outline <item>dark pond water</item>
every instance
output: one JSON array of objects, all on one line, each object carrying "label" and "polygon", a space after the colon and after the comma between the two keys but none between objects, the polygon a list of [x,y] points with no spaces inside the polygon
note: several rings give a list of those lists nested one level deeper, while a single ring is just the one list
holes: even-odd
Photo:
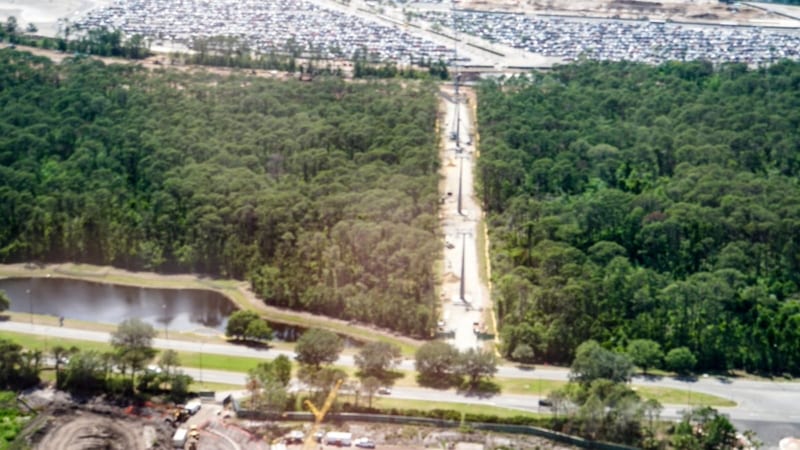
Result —
[{"label": "dark pond water", "polygon": [[189,331],[206,328],[224,331],[228,316],[237,308],[228,298],[214,291],[195,289],[164,289],[144,288],[57,278],[10,278],[0,280],[0,289],[5,290],[11,300],[10,310],[14,312],[39,314],[100,323],[117,324],[127,319],[138,318],[161,330],[166,326],[168,330]]},{"label": "dark pond water", "polygon": [[[61,278],[0,278],[0,290],[4,290],[11,300],[10,310],[19,313],[30,313],[114,325],[131,318],[138,318],[152,325],[158,330],[177,331],[224,332],[229,315],[237,309],[234,303],[223,295],[215,291],[198,289],[164,289],[136,287]],[[273,331],[274,339],[292,342],[297,340],[306,328],[289,324],[267,321]],[[358,346],[360,343],[343,336],[346,346]]]}]

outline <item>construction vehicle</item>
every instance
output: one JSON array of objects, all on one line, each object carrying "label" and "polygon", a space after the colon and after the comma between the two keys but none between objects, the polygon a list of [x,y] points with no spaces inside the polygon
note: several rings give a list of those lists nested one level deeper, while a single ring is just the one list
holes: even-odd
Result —
[{"label": "construction vehicle", "polygon": [[327,397],[322,407],[318,409],[308,400],[305,401],[305,405],[310,409],[315,418],[314,423],[308,433],[303,448],[305,450],[312,450],[316,448],[316,443],[315,436],[316,432],[324,418],[333,404],[337,395],[338,391],[342,384],[343,380],[338,380]]},{"label": "construction vehicle", "polygon": [[172,438],[172,448],[178,448],[183,449],[186,443],[187,439],[188,430],[183,428],[179,428],[175,433]]},{"label": "construction vehicle", "polygon": [[185,422],[190,417],[190,413],[185,408],[181,407],[176,407],[168,411],[168,412],[164,419],[164,422],[169,424],[176,429],[180,424]]},{"label": "construction vehicle", "polygon": [[188,442],[189,446],[189,450],[196,450],[198,446],[200,437],[199,432],[196,425],[191,425],[189,433],[189,438]]}]

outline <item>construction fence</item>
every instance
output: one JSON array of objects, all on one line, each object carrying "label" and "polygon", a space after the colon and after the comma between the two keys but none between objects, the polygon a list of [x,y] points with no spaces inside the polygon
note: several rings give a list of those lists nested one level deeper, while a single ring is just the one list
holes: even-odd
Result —
[{"label": "construction fence", "polygon": [[[502,433],[530,435],[585,449],[604,450],[635,450],[637,448],[623,445],[594,441],[538,427],[519,425],[500,424],[476,422],[463,422],[450,420],[416,417],[355,413],[332,413],[326,416],[326,422],[357,422],[380,423],[402,425],[418,425],[445,428],[456,428],[463,425],[472,429]],[[271,413],[260,411],[243,410],[234,398],[224,400],[236,413],[239,418],[251,420],[304,421],[313,421],[314,417],[311,413],[302,412]]]}]

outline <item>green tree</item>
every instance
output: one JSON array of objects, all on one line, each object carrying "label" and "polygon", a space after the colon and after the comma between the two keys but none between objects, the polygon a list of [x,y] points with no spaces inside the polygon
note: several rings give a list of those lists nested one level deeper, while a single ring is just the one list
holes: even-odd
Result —
[{"label": "green tree", "polygon": [[10,299],[4,290],[0,290],[0,312],[8,310],[10,306]]},{"label": "green tree", "polygon": [[672,438],[672,445],[677,450],[693,450],[697,449],[712,450],[745,449],[750,447],[738,440],[735,428],[726,417],[713,408],[707,407],[699,407],[685,413],[683,418],[676,428]]},{"label": "green tree", "polygon": [[535,355],[533,349],[530,345],[522,343],[516,346],[513,351],[511,355],[512,359],[522,362],[528,363],[533,361]]},{"label": "green tree", "polygon": [[162,351],[158,361],[158,365],[162,372],[168,376],[173,375],[174,371],[180,366],[181,362],[177,351],[170,349]]},{"label": "green tree", "polygon": [[291,380],[292,370],[292,364],[290,360],[287,356],[283,355],[279,355],[273,360],[272,364],[276,379],[284,386],[288,386]]},{"label": "green tree", "polygon": [[669,350],[664,359],[665,361],[665,366],[669,369],[681,375],[689,374],[695,367],[697,360],[693,353],[687,347],[680,347]]},{"label": "green tree", "polygon": [[72,355],[64,370],[64,389],[73,392],[84,393],[103,392],[105,385],[104,372],[102,359],[99,353],[95,351],[82,351]]},{"label": "green tree", "polygon": [[371,376],[380,379],[384,384],[392,380],[388,373],[402,360],[402,354],[400,348],[393,344],[379,341],[368,343],[361,348],[354,358],[355,364],[360,369],[359,377],[363,378]]},{"label": "green tree", "polygon": [[7,19],[5,27],[6,34],[13,35],[18,31],[18,22],[15,16],[9,16]]},{"label": "green tree", "polygon": [[131,372],[131,379],[133,380],[137,371],[142,370],[145,366],[157,353],[152,344],[153,339],[157,334],[152,325],[146,323],[137,318],[133,318],[122,322],[118,326],[116,331],[112,332],[111,337],[111,344],[118,355],[120,360]]},{"label": "green tree", "polygon": [[22,347],[18,344],[6,339],[0,339],[0,385],[4,388],[23,388],[38,381],[38,373],[32,374],[26,372],[25,361],[23,355]]},{"label": "green tree", "polygon": [[439,341],[432,341],[424,344],[418,348],[415,354],[415,364],[419,380],[422,384],[433,385],[446,385],[450,384],[458,366],[459,358],[459,353],[457,349],[451,345],[447,343]]},{"label": "green tree", "polygon": [[368,401],[368,407],[371,408],[373,399],[375,395],[382,385],[382,381],[374,376],[367,376],[361,380],[361,390],[366,394]]},{"label": "green tree", "polygon": [[331,391],[340,380],[343,382],[347,380],[347,373],[341,369],[328,366],[324,367],[320,367],[311,365],[302,365],[298,371],[298,379],[303,383],[309,387],[313,394],[315,402],[321,402],[325,400]]},{"label": "green tree", "polygon": [[193,381],[192,377],[183,373],[173,373],[169,379],[170,391],[169,396],[171,400],[178,403],[186,401],[186,400],[189,395],[189,388]]},{"label": "green tree", "polygon": [[285,375],[283,372],[285,369],[284,362],[279,362],[277,358],[270,362],[264,362],[249,371],[247,384],[253,395],[251,401],[253,401],[255,407],[269,411],[281,411],[285,408],[288,396],[287,387],[289,383],[284,380]]},{"label": "green tree", "polygon": [[664,356],[660,346],[657,342],[647,339],[635,339],[630,341],[627,347],[627,353],[634,365],[641,367],[645,375],[649,367],[659,367]]},{"label": "green tree", "polygon": [[246,339],[250,340],[259,341],[269,341],[272,337],[272,330],[264,320],[260,318],[256,318],[258,319],[251,320],[247,326],[245,331],[245,335]]},{"label": "green tree", "polygon": [[243,339],[247,338],[247,330],[251,323],[261,319],[255,312],[247,310],[238,310],[229,316],[227,325],[226,326],[226,336],[236,339]]},{"label": "green tree", "polygon": [[468,378],[469,385],[473,388],[477,386],[481,380],[486,377],[493,377],[497,370],[497,361],[494,353],[490,350],[478,350],[471,347],[459,355],[458,362],[458,373]]},{"label": "green tree", "polygon": [[582,383],[587,384],[599,379],[606,379],[615,382],[626,382],[630,380],[633,372],[633,365],[626,355],[615,353],[603,348],[595,340],[590,340],[581,344],[577,349],[576,354],[571,366],[570,379],[578,381]]},{"label": "green tree", "polygon": [[67,356],[70,354],[69,351],[66,347],[60,345],[56,345],[52,347],[50,352],[54,361],[54,369],[56,373],[56,386],[60,388],[61,376],[61,370],[62,366],[67,360]]},{"label": "green tree", "polygon": [[309,365],[318,368],[323,364],[330,364],[336,361],[344,346],[343,342],[340,337],[331,331],[320,329],[309,329],[299,338],[295,346],[296,358],[301,364]]}]

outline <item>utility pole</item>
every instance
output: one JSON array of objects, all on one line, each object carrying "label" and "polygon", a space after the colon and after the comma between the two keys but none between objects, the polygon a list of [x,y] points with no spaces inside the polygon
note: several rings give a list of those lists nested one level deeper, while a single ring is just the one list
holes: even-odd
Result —
[{"label": "utility pole", "polygon": [[465,263],[466,243],[465,239],[467,234],[462,234],[462,254],[460,284],[460,288],[459,297],[462,301],[466,302],[465,295]]},{"label": "utility pole", "polygon": [[457,205],[457,213],[460,215],[464,215],[462,212],[462,186],[463,166],[463,162],[464,158],[462,157],[458,159],[460,159],[459,172],[458,190]]},{"label": "utility pole", "polygon": [[460,153],[460,102],[456,93],[456,145],[457,149],[456,151]]},{"label": "utility pole", "polygon": [[460,278],[459,299],[467,305],[470,305],[466,298],[465,287],[465,278],[466,272],[465,267],[466,257],[466,236],[473,234],[469,231],[458,231],[458,233],[462,238],[462,252],[461,265]]}]

